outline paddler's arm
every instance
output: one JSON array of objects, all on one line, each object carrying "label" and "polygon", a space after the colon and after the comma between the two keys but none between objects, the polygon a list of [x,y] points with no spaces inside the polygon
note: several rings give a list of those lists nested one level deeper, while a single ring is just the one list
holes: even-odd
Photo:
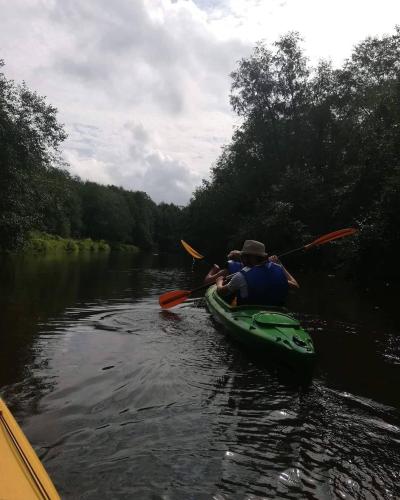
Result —
[{"label": "paddler's arm", "polygon": [[214,283],[217,278],[221,276],[221,277],[225,277],[227,274],[227,269],[220,269],[215,263],[214,265],[209,272],[205,278],[204,281],[205,284],[212,283]]},{"label": "paddler's arm", "polygon": [[300,286],[296,279],[295,279],[283,265],[279,260],[279,258],[275,255],[269,257],[269,260],[281,266],[287,279],[289,285],[296,288],[300,288]]},{"label": "paddler's arm", "polygon": [[246,282],[241,273],[242,272],[238,272],[231,276],[229,282],[226,282],[223,277],[218,278],[216,282],[217,289],[217,293],[222,296],[230,295],[238,293]]},{"label": "paddler's arm", "polygon": [[229,284],[224,284],[224,278],[225,277],[221,276],[217,278],[216,283],[217,291],[218,295],[223,296],[225,296],[229,294],[230,292],[229,288]]},{"label": "paddler's arm", "polygon": [[287,278],[288,282],[289,285],[296,288],[300,288],[300,286],[296,279],[288,272],[286,268],[282,265],[282,268]]}]

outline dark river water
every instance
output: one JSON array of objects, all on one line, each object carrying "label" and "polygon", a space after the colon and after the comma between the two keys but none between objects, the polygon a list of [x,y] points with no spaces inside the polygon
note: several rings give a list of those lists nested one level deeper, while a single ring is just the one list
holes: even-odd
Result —
[{"label": "dark river water", "polygon": [[303,288],[290,298],[290,306],[313,337],[318,357],[312,377],[243,351],[212,321],[202,301],[189,301],[174,310],[161,312],[157,297],[166,290],[187,289],[199,283],[199,276],[191,272],[190,264],[174,264],[158,256],[146,260],[114,255],[60,260],[24,259],[0,262],[0,395],[6,400],[45,465],[63,499],[269,499],[273,498],[362,499],[400,499],[400,323],[398,319],[398,291],[389,283],[380,283],[378,294],[325,274],[298,275]]}]

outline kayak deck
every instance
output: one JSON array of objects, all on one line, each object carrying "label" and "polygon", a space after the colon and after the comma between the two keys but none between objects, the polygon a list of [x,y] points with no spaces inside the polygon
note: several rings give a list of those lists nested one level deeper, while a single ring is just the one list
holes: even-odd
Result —
[{"label": "kayak deck", "polygon": [[29,442],[4,402],[0,398],[0,500],[39,500],[37,499],[55,500],[60,498],[54,486],[47,473]]},{"label": "kayak deck", "polygon": [[283,308],[252,305],[240,306],[231,306],[221,297],[217,294],[215,285],[208,289],[205,296],[208,307],[213,316],[224,325],[232,337],[249,347],[271,351],[275,351],[282,355],[286,355],[300,359],[314,359],[315,352],[312,340],[308,332],[302,328],[299,322]]}]

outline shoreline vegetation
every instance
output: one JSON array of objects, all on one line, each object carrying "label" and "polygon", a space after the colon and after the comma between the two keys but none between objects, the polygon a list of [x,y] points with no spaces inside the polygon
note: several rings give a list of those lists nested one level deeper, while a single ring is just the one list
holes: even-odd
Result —
[{"label": "shoreline vegetation", "polygon": [[133,254],[138,254],[140,251],[138,247],[134,245],[119,243],[109,243],[104,240],[95,241],[90,238],[82,239],[64,238],[60,236],[35,231],[30,233],[21,249],[13,253],[17,255],[48,256],[49,255],[90,254],[107,253],[114,251]]},{"label": "shoreline vegetation", "polygon": [[[104,252],[104,242],[118,242],[114,249],[126,250],[130,244],[145,252],[179,252],[182,238],[217,263],[231,249],[240,248],[245,239],[263,240],[269,253],[299,247],[328,232],[347,227],[358,228],[357,236],[348,238],[321,251],[287,259],[290,268],[324,268],[333,271],[340,269],[360,279],[400,279],[398,256],[400,249],[400,70],[400,27],[396,26],[392,34],[368,38],[360,42],[341,66],[334,67],[330,61],[322,60],[313,66],[303,52],[301,35],[289,32],[272,44],[258,43],[251,55],[239,61],[231,76],[230,103],[241,121],[211,169],[210,177],[195,190],[187,206],[154,202],[145,192],[86,181],[70,175],[60,147],[67,137],[63,124],[58,123],[57,110],[35,92],[6,78],[1,70],[4,63],[0,58],[0,249],[14,253],[27,246],[34,253],[62,247],[67,252],[85,251],[86,246]],[[31,232],[61,237],[36,237],[29,242]]]},{"label": "shoreline vegetation", "polygon": [[[155,203],[146,192],[110,185],[103,185],[71,175],[67,170],[68,166],[63,157],[61,147],[67,136],[63,125],[58,122],[57,110],[24,84],[18,84],[6,77],[2,70],[4,63],[0,58],[0,251],[16,253],[24,250],[36,253],[42,253],[47,251],[72,253],[80,251],[105,251],[107,242],[113,250],[135,252],[136,247],[145,252],[172,251],[177,250],[182,231],[181,227],[183,208],[169,203]],[[32,232],[37,234],[32,239]]]},{"label": "shoreline vegetation", "polygon": [[188,207],[188,217],[192,223],[186,235],[187,241],[206,255],[218,254],[227,249],[238,248],[245,239],[251,238],[265,242],[267,250],[296,248],[325,233],[347,227],[358,228],[357,235],[308,254],[285,258],[285,263],[292,268],[292,263],[309,268],[315,267],[335,270],[339,267],[358,279],[400,279],[398,257],[400,250],[400,70],[400,26],[396,26],[392,34],[367,38],[356,45],[348,59],[336,67],[327,59],[313,65],[304,53],[302,37],[297,33],[288,33],[272,44],[258,43],[251,55],[239,61],[236,69],[231,74],[232,81],[230,99],[233,109],[242,121],[212,168],[210,179],[196,190]]}]

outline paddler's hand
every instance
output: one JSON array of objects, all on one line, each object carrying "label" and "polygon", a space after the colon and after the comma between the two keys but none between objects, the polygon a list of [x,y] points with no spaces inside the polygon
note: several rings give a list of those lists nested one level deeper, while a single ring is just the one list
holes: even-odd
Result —
[{"label": "paddler's hand", "polygon": [[219,276],[216,281],[217,293],[222,296],[225,296],[227,293],[227,287],[228,286],[224,285],[224,278],[223,276]]},{"label": "paddler's hand", "polygon": [[224,278],[225,277],[222,276],[218,277],[215,283],[216,283],[217,287],[219,287],[223,286],[224,282]]},{"label": "paddler's hand", "polygon": [[269,262],[275,263],[281,265],[281,263],[277,255],[271,255],[273,256],[269,256],[268,261],[269,259]]}]

